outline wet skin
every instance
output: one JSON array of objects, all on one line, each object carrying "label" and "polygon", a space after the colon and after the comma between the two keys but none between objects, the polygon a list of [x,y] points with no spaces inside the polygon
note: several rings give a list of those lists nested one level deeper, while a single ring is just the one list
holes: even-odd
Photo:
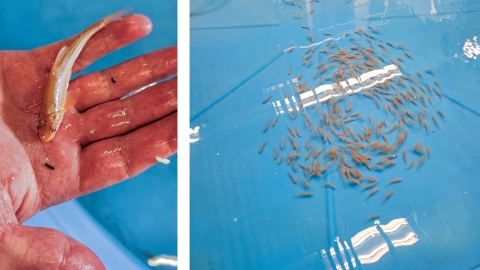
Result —
[{"label": "wet skin", "polygon": [[[47,208],[120,182],[140,173],[157,163],[155,156],[168,157],[177,152],[177,78],[149,87],[138,94],[123,100],[118,99],[139,87],[176,74],[177,70],[177,57],[176,46],[149,53],[104,70],[79,77],[70,82],[69,90],[81,89],[79,101],[65,115],[55,138],[47,143],[41,142],[37,131],[39,108],[48,74],[60,48],[73,41],[74,37],[30,51],[0,51],[0,255],[1,269],[105,269],[95,254],[82,244],[62,233],[51,229],[28,227],[20,225],[38,212]],[[73,67],[73,73],[77,73],[102,56],[122,47],[150,33],[152,26],[150,20],[143,16],[134,14],[125,16],[123,20],[113,22],[92,37],[80,54]]]}]

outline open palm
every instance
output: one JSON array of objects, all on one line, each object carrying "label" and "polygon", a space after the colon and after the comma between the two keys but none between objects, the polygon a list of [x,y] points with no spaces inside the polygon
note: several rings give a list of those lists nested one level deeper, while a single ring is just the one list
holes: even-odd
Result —
[{"label": "open palm", "polygon": [[[176,78],[152,86],[137,94],[125,99],[119,99],[134,90],[176,74],[177,70],[177,56],[176,47],[166,48],[128,61],[111,68],[79,77],[70,82],[69,90],[81,89],[80,98],[73,108],[66,112],[62,123],[54,139],[47,143],[41,142],[38,136],[39,105],[42,100],[45,83],[58,51],[72,42],[72,38],[29,51],[0,51],[0,269],[103,269],[101,262],[89,249],[63,233],[50,229],[21,226],[23,222],[41,210],[119,182],[140,173],[156,163],[156,156],[166,158],[177,151],[177,82]],[[151,21],[146,17],[133,14],[112,23],[93,36],[79,56],[73,67],[73,73],[77,73],[97,59],[146,35],[151,31]]]}]

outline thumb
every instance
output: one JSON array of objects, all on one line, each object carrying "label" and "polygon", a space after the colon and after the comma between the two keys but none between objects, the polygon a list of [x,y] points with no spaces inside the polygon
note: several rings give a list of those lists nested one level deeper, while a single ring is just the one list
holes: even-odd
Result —
[{"label": "thumb", "polygon": [[23,226],[11,224],[0,229],[0,269],[98,269],[106,269],[99,259],[92,251],[82,244],[61,232],[52,229]]}]

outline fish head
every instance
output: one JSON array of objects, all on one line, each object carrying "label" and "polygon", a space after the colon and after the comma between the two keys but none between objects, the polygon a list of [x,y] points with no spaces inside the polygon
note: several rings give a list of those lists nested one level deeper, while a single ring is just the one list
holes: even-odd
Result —
[{"label": "fish head", "polygon": [[39,124],[39,137],[42,142],[48,142],[52,140],[53,140],[57,131],[58,130],[62,120],[63,116],[63,114],[55,113],[53,114],[48,114],[42,115]]},{"label": "fish head", "polygon": [[39,136],[41,141],[43,142],[47,142],[51,141],[54,137],[55,135],[55,131],[52,131],[49,127],[45,126],[45,127],[39,130]]}]

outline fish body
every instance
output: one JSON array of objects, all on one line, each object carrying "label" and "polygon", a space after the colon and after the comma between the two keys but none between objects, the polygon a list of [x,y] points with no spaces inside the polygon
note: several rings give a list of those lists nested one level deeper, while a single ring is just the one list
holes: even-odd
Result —
[{"label": "fish body", "polygon": [[39,136],[41,141],[46,142],[51,141],[54,137],[63,119],[64,113],[74,105],[80,94],[80,90],[67,91],[72,72],[73,65],[78,56],[89,39],[97,32],[113,21],[122,19],[122,15],[128,11],[128,9],[125,9],[110,15],[89,27],[77,36],[70,46],[66,46],[60,49],[46,83],[42,104],[40,111],[39,130]]}]

